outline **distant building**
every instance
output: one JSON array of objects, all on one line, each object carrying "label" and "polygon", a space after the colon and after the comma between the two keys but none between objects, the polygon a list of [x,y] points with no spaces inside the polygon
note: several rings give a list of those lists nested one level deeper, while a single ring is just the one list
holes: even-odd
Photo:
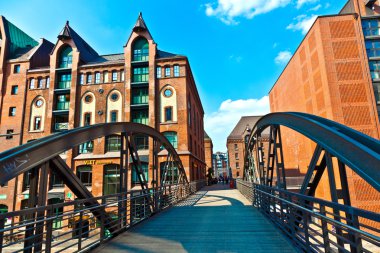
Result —
[{"label": "distant building", "polygon": [[[210,168],[213,168],[213,144],[212,140],[205,131],[204,134],[204,146],[205,154],[206,172],[206,176],[208,172],[209,167]],[[215,177],[215,174],[214,175]]]},{"label": "distant building", "polygon": [[213,154],[213,162],[214,174],[216,177],[223,176],[229,176],[228,161],[228,157],[227,153],[219,152],[215,152],[217,153]]},{"label": "distant building", "polygon": [[[380,125],[379,121],[380,107],[380,1],[370,0],[349,0],[338,14],[318,17],[310,29],[269,93],[271,112],[293,111],[304,112],[324,117],[348,126],[374,138],[379,139],[380,135]],[[286,167],[300,168],[301,174],[305,175],[316,144],[303,136],[285,128],[281,131],[284,150],[284,161]],[[352,205],[361,208],[378,212],[380,208],[379,202],[380,194],[355,173],[348,169],[347,173]],[[321,185],[316,191],[317,197],[330,198],[328,178],[324,175],[321,181]]]},{"label": "distant building", "polygon": [[[251,133],[252,129],[256,123],[262,116],[243,116],[236,125],[230,134],[227,139],[227,149],[229,165],[231,172],[233,178],[243,178],[244,172],[244,166],[245,148],[247,139]],[[267,138],[267,130],[262,133],[262,138]]]}]

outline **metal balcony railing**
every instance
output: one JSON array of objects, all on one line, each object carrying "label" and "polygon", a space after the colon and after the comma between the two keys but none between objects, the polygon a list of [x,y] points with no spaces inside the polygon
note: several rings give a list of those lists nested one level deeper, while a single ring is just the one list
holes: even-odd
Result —
[{"label": "metal balcony railing", "polygon": [[[106,228],[107,226],[114,228],[116,234],[127,230],[140,222],[149,218],[153,213],[157,213],[186,198],[190,195],[194,193],[205,185],[205,180],[184,184],[168,185],[164,187],[154,188],[150,188],[146,194],[143,190],[138,190],[92,198],[98,204],[95,206],[84,205],[92,199],[83,199],[62,203],[45,206],[30,208],[18,211],[0,214],[0,240],[2,252],[32,252],[33,249],[40,248],[42,252],[86,252],[101,244],[106,243],[112,236],[110,232]],[[105,210],[112,219],[107,221],[103,220],[99,220],[92,214],[100,210]],[[153,207],[149,202],[148,199],[152,199],[154,203]],[[36,230],[34,234],[27,233],[32,229]]]}]

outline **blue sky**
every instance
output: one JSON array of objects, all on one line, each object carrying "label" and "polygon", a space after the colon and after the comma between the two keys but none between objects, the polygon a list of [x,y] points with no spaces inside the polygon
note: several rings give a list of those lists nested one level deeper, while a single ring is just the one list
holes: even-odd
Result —
[{"label": "blue sky", "polygon": [[96,0],[71,0],[59,1],[25,0],[11,1],[1,0],[0,13],[17,26],[36,39],[43,37],[54,43],[66,20],[70,20],[70,24],[99,54],[121,53],[140,10],[159,49],[188,56],[205,111],[205,129],[213,139],[215,151],[225,151],[226,138],[242,115],[259,115],[269,112],[269,102],[267,94],[289,59],[298,46],[317,15],[335,14],[342,8],[347,0],[201,0],[197,1],[187,0],[127,0],[114,1]]}]

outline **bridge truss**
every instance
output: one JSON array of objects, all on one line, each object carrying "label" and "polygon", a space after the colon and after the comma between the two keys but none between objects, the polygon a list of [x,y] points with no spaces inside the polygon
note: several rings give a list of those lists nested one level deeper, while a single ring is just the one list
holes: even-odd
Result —
[{"label": "bridge truss", "polygon": [[[0,154],[0,184],[3,185],[9,181],[30,171],[30,182],[28,208],[23,210],[0,214],[0,253],[6,249],[8,253],[13,251],[33,252],[81,252],[89,249],[124,231],[131,226],[147,218],[166,207],[184,198],[201,187],[202,182],[189,184],[184,167],[175,149],[163,135],[151,127],[135,123],[109,123],[83,127],[59,133],[27,143],[4,152]],[[105,196],[94,196],[62,158],[60,154],[68,150],[75,152],[79,145],[112,134],[121,134],[118,193]],[[57,204],[49,205],[47,200],[49,173],[53,172],[60,177],[68,189],[72,191],[76,198],[75,200]],[[152,169],[153,178],[150,185],[144,174],[142,163],[134,137],[141,134],[149,138],[149,164]],[[132,171],[136,174],[140,187],[136,190],[129,189]],[[5,225],[7,220],[11,218],[11,225]],[[178,175],[174,176],[174,171],[178,171]]]},{"label": "bridge truss", "polygon": [[[376,190],[380,192],[380,142],[368,136],[338,123],[316,116],[303,113],[288,112],[269,114],[260,119],[251,131],[246,147],[244,174],[244,178],[248,185],[241,182],[240,186],[246,195],[254,201],[254,205],[259,208],[279,226],[304,252],[330,252],[335,249],[340,252],[371,252],[375,249],[380,251],[380,214],[358,209],[351,206],[349,187],[347,179],[347,168],[351,169],[362,178]],[[281,127],[286,127],[299,133],[317,143],[299,191],[297,192],[287,190],[287,179],[281,132]],[[327,173],[331,201],[326,201],[315,198],[316,191],[325,172]],[[269,127],[269,139],[268,148],[264,150],[262,132]],[[267,154],[266,165],[264,154]]]}]

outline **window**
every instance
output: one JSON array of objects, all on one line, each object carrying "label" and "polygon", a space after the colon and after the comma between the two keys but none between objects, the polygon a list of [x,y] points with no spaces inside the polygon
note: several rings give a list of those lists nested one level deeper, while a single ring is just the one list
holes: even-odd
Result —
[{"label": "window", "polygon": [[30,79],[30,83],[29,87],[30,89],[34,89],[35,87],[35,82],[34,78],[32,78]]},{"label": "window", "polygon": [[165,107],[165,122],[172,121],[173,119],[173,107]]},{"label": "window", "polygon": [[[133,185],[141,183],[140,182],[138,176],[137,172],[136,174],[136,170],[133,164],[132,167],[132,183]],[[144,177],[146,181],[147,183],[148,181],[148,163],[141,163],[142,171],[143,175],[144,173]]]},{"label": "window", "polygon": [[125,77],[124,70],[121,70],[120,73],[121,77],[121,81],[124,81]]},{"label": "window", "polygon": [[134,110],[136,111],[132,111],[132,122],[137,123],[144,124],[148,125],[149,124],[148,111],[149,110]]},{"label": "window", "polygon": [[88,141],[90,142],[86,142],[79,145],[79,154],[83,154],[92,153],[93,151],[94,145],[93,141]]},{"label": "window", "polygon": [[7,129],[6,134],[7,134],[6,139],[13,139],[13,135],[14,131],[13,129]]},{"label": "window", "polygon": [[13,116],[11,117],[16,116],[16,107],[10,107],[9,110],[9,116]]},{"label": "window", "polygon": [[235,159],[238,160],[239,158],[239,154],[237,153],[235,153]]},{"label": "window", "polygon": [[25,191],[29,189],[30,187],[30,183],[31,171],[28,171],[23,174],[23,179],[22,190]]},{"label": "window", "polygon": [[41,130],[41,118],[42,117],[38,116],[34,118],[34,125],[33,123],[34,129],[32,130]]},{"label": "window", "polygon": [[240,162],[236,162],[236,168],[240,168],[239,163]]},{"label": "window", "polygon": [[51,171],[50,183],[50,187],[51,189],[56,188],[60,188],[64,187],[64,183],[62,179],[60,178],[58,174],[57,174],[53,171]]},{"label": "window", "polygon": [[118,111],[111,111],[110,120],[110,122],[117,122]]},{"label": "window", "polygon": [[379,36],[380,34],[380,25],[379,20],[375,19],[372,19],[368,20],[362,20],[362,22],[363,32],[365,36]]},{"label": "window", "polygon": [[380,105],[380,83],[373,83],[374,92],[375,98],[377,105]]},{"label": "window", "polygon": [[35,103],[35,106],[39,108],[43,105],[44,101],[41,99],[37,99]]},{"label": "window", "polygon": [[108,71],[104,71],[103,76],[103,83],[108,83],[109,82],[108,75]]},{"label": "window", "polygon": [[71,74],[67,74],[68,73],[64,74],[59,74],[58,78],[59,82],[58,80],[58,87],[56,88],[61,89],[70,89],[71,85]]},{"label": "window", "polygon": [[66,47],[61,51],[59,59],[59,65],[58,63],[59,68],[71,68],[72,64],[72,51],[71,47]]},{"label": "window", "polygon": [[380,61],[369,61],[369,66],[372,79],[380,79]]},{"label": "window", "polygon": [[93,96],[88,94],[89,95],[86,95],[84,99],[86,103],[91,103],[93,100]]},{"label": "window", "polygon": [[86,165],[82,165],[84,166],[78,166],[77,169],[77,173],[76,171],[77,176],[83,184],[84,186],[88,186],[91,187],[92,185],[92,166]]},{"label": "window", "polygon": [[177,134],[176,132],[165,132],[163,133],[164,135],[172,145],[176,150],[178,146]]},{"label": "window", "polygon": [[112,82],[117,82],[118,78],[117,71],[115,70],[113,71],[112,72]]},{"label": "window", "polygon": [[160,163],[160,173],[162,179],[166,173],[166,175],[165,179],[166,183],[177,183],[178,181],[178,168],[176,167],[171,166],[165,162],[161,162],[163,163]]},{"label": "window", "polygon": [[168,88],[164,90],[164,96],[167,97],[171,97],[173,93],[174,92],[170,89]]},{"label": "window", "polygon": [[119,192],[120,184],[120,166],[116,164],[107,164],[109,165],[104,165],[104,170],[103,189],[103,196],[114,194],[115,194]]},{"label": "window", "polygon": [[11,95],[17,95],[18,93],[18,85],[13,85],[11,88]]},{"label": "window", "polygon": [[88,126],[91,125],[91,113],[85,113],[84,116],[84,126]]},{"label": "window", "polygon": [[99,72],[95,72],[95,83],[98,84],[100,83],[100,73]]},{"label": "window", "polygon": [[111,97],[110,97],[113,102],[117,101],[119,98],[119,94],[117,92],[113,92],[111,95]]},{"label": "window", "polygon": [[191,107],[190,96],[188,99],[188,124],[191,128]]},{"label": "window", "polygon": [[47,89],[50,88],[50,77],[46,77],[46,87]]},{"label": "window", "polygon": [[240,175],[240,172],[238,170],[236,173],[237,177],[241,176]]},{"label": "window", "polygon": [[80,82],[79,80],[80,85],[83,85],[84,83],[84,74],[82,74],[84,73],[80,74]]},{"label": "window", "polygon": [[92,77],[91,73],[87,73],[87,84],[93,83],[92,82]]},{"label": "window", "polygon": [[120,151],[121,147],[121,136],[117,135],[113,135],[106,137],[106,152],[113,152]]},{"label": "window", "polygon": [[133,105],[138,104],[147,104],[149,100],[148,91],[149,93],[148,88],[136,88],[132,89],[132,103]]},{"label": "window", "polygon": [[237,150],[238,150],[238,144],[234,144],[234,149]]},{"label": "window", "polygon": [[380,57],[380,40],[373,40],[369,41],[366,41],[365,43],[368,57]]},{"label": "window", "polygon": [[149,147],[149,137],[144,135],[135,135],[134,137],[134,141],[136,146],[138,150],[147,150]]},{"label": "window", "polygon": [[171,71],[170,67],[165,67],[165,77],[169,77],[171,75]]},{"label": "window", "polygon": [[162,68],[161,67],[157,67],[157,71],[156,74],[157,78],[161,78],[162,76]]},{"label": "window", "polygon": [[179,77],[180,75],[180,69],[179,65],[174,65],[174,75],[175,77]]},{"label": "window", "polygon": [[133,69],[133,82],[148,82],[149,80],[149,68],[147,67],[138,67]]},{"label": "window", "polygon": [[149,46],[148,41],[144,38],[139,38],[134,42],[133,49],[133,57],[132,61],[148,61],[149,59]]},{"label": "window", "polygon": [[18,64],[16,65],[14,65],[14,72],[12,73],[20,73],[20,65]]},{"label": "window", "polygon": [[43,87],[43,79],[42,78],[38,78],[38,81],[37,88],[42,89]]}]

